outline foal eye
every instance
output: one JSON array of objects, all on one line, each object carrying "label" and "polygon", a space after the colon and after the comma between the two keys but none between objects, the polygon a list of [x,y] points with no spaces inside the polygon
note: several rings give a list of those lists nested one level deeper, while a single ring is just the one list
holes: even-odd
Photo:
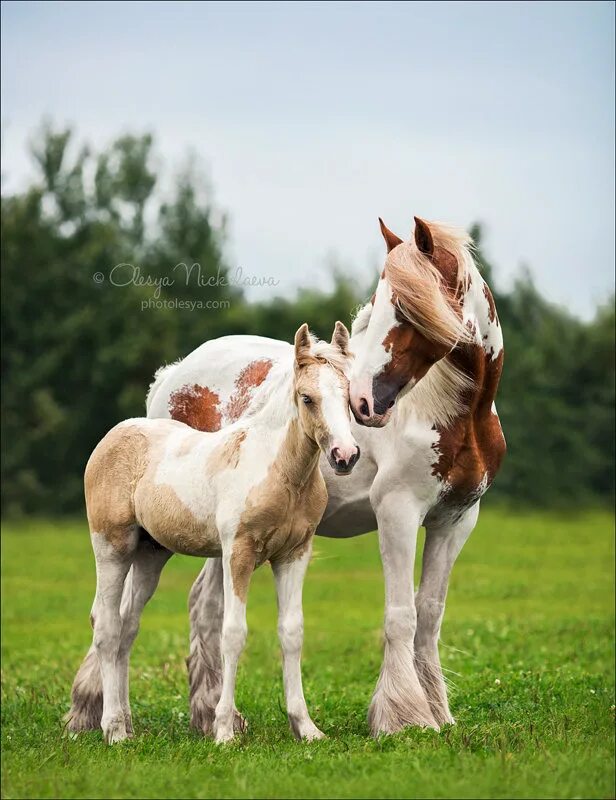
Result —
[{"label": "foal eye", "polygon": [[301,397],[304,404],[309,405],[313,402],[311,397],[307,395],[303,394]]}]

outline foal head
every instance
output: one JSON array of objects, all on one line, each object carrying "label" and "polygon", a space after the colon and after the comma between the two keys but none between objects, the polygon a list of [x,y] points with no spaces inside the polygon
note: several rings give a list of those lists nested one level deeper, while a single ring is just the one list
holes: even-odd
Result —
[{"label": "foal head", "polygon": [[432,365],[444,358],[468,333],[462,319],[462,304],[468,281],[468,236],[445,226],[426,222],[416,217],[413,241],[405,242],[387,229],[380,219],[381,230],[387,245],[388,255],[371,305],[361,314],[364,337],[354,349],[356,357],[351,373],[350,390],[351,407],[357,421],[363,425],[381,427],[386,424],[400,392],[406,387],[412,388],[428,371]]},{"label": "foal head", "polygon": [[315,340],[310,334],[307,324],[302,325],[295,335],[295,360],[294,389],[301,427],[310,438],[317,443],[337,475],[349,475],[358,460],[360,452],[351,432],[351,420],[349,412],[349,383],[346,375],[352,358],[349,349],[349,334],[342,322],[337,322],[330,344]]}]

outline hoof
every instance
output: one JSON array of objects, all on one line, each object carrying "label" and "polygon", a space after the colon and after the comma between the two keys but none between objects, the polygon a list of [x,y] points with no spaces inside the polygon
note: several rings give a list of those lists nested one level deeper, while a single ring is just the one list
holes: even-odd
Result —
[{"label": "hoof", "polygon": [[322,740],[327,738],[326,734],[325,734],[314,725],[311,730],[304,732],[301,737],[301,741],[313,741]]},{"label": "hoof", "polygon": [[112,718],[109,722],[102,725],[105,742],[110,745],[112,745],[130,738],[130,736],[127,731],[124,716],[123,714],[121,717]]},{"label": "hoof", "polygon": [[288,717],[291,730],[296,739],[302,741],[314,741],[327,738],[325,734],[319,730],[312,720],[308,717],[301,718],[292,714],[288,714]]},{"label": "hoof", "polygon": [[[209,737],[214,735],[215,708],[207,706],[200,706],[191,708],[191,728],[199,732],[204,736]],[[238,734],[245,733],[248,728],[248,720],[235,708],[233,719],[233,731]]]},{"label": "hoof", "polygon": [[371,704],[368,717],[372,737],[395,734],[409,727],[415,727],[432,729],[438,732],[439,726],[432,713],[425,697],[412,697],[404,698],[404,703],[400,702],[400,698],[392,698],[382,691],[376,691]]},{"label": "hoof", "polygon": [[221,745],[231,743],[235,739],[235,735],[232,728],[225,727],[221,727],[216,730],[214,738],[216,744]]}]

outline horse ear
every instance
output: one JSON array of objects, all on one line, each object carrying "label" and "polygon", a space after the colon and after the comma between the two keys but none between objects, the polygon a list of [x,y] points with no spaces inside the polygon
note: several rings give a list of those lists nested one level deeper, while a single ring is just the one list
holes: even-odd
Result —
[{"label": "horse ear", "polygon": [[379,216],[379,221],[381,232],[385,240],[387,247],[388,254],[395,247],[404,241],[401,239],[388,229],[381,218]]},{"label": "horse ear", "polygon": [[295,359],[298,366],[303,366],[307,358],[310,354],[311,342],[308,325],[309,324],[305,323],[296,332],[294,341],[295,351]]},{"label": "horse ear", "polygon": [[417,247],[421,253],[428,256],[432,256],[434,252],[434,241],[429,227],[427,223],[421,219],[415,216],[414,218],[415,226],[414,236]]},{"label": "horse ear", "polygon": [[332,345],[337,347],[344,356],[350,356],[349,345],[349,332],[345,325],[341,322],[337,320],[331,340]]}]

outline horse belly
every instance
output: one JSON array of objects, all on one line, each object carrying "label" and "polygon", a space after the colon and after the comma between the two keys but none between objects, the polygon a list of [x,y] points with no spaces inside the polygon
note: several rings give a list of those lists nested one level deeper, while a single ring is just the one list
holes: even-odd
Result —
[{"label": "horse belly", "polygon": [[178,495],[169,483],[145,487],[139,487],[135,494],[135,510],[138,522],[145,531],[160,544],[174,553],[202,557],[216,557],[221,555],[221,545],[214,512],[200,507],[189,507]]}]

